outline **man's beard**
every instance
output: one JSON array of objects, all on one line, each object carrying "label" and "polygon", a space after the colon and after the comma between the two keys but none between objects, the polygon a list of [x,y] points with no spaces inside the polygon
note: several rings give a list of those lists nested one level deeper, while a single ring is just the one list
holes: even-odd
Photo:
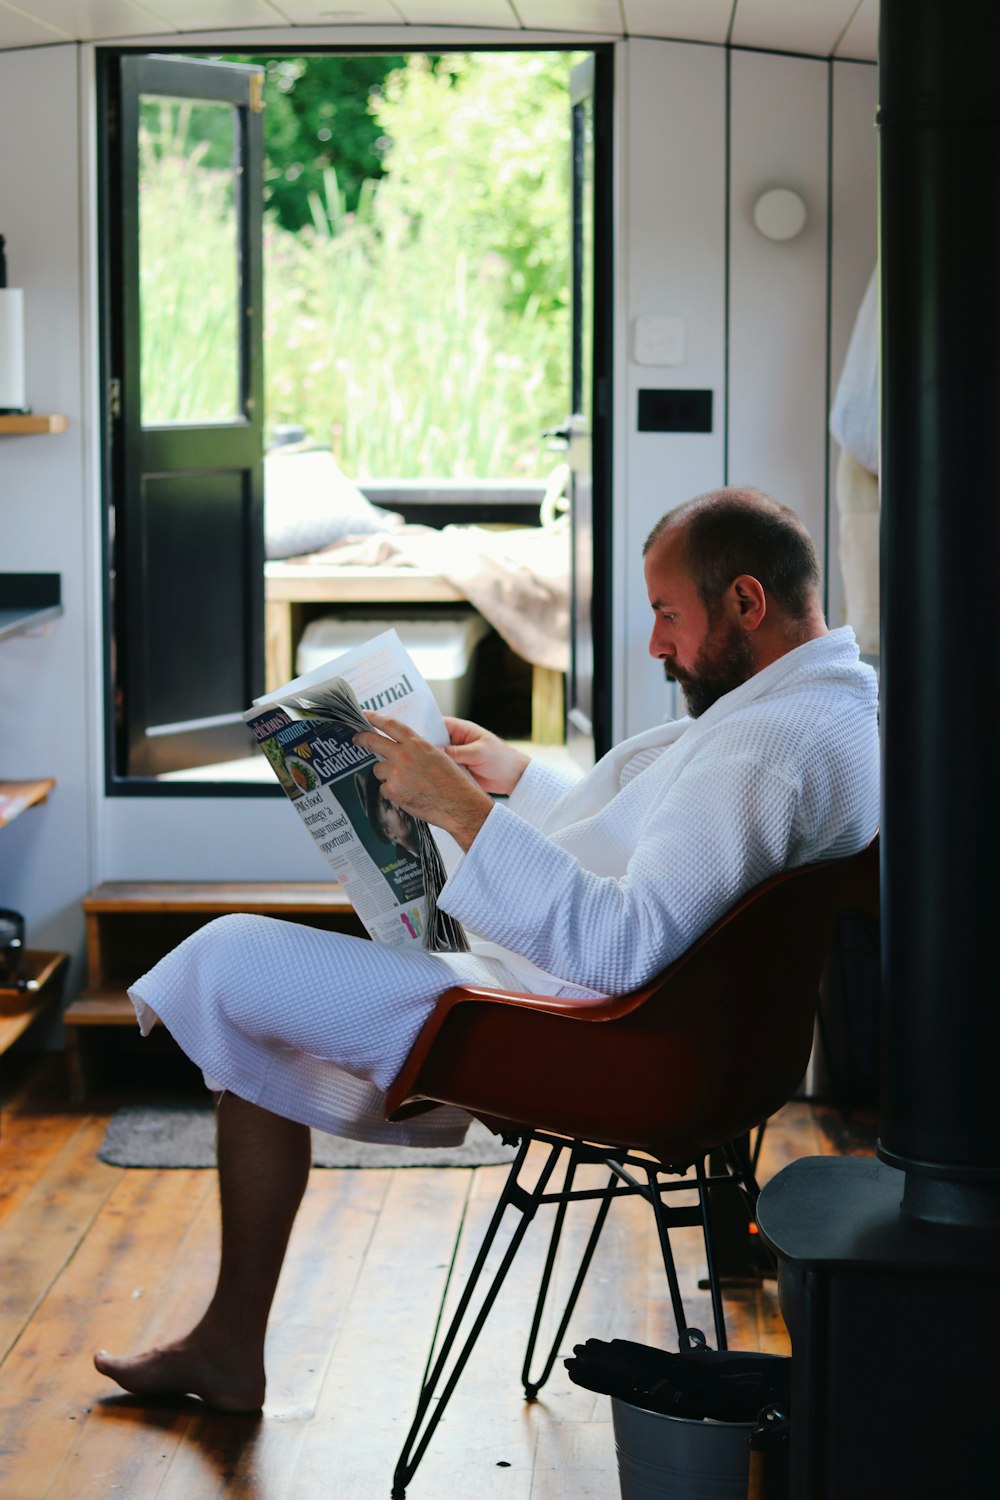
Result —
[{"label": "man's beard", "polygon": [[664,664],[666,677],[680,684],[690,715],[694,718],[699,717],[721,697],[747,681],[754,673],[754,662],[748,635],[733,622],[727,628],[711,627],[690,671]]}]

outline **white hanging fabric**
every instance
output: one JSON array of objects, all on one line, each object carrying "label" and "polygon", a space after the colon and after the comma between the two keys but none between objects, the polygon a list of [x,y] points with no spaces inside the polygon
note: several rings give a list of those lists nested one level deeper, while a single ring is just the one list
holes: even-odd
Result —
[{"label": "white hanging fabric", "polygon": [[871,474],[878,475],[878,355],[879,347],[877,267],[872,273],[855,320],[842,372],[836,390],[830,415],[830,429],[838,444]]},{"label": "white hanging fabric", "polygon": [[839,456],[836,478],[836,489],[839,518],[839,554],[845,593],[846,620],[853,627],[861,653],[868,655],[879,655],[879,540],[880,506],[878,479],[844,449]]},{"label": "white hanging fabric", "polygon": [[878,361],[879,347],[877,266],[870,278],[856,318],[830,415],[830,430],[841,449],[836,472],[836,495],[839,518],[839,555],[844,586],[846,622],[853,627],[862,653],[875,656],[879,654],[879,522]]}]

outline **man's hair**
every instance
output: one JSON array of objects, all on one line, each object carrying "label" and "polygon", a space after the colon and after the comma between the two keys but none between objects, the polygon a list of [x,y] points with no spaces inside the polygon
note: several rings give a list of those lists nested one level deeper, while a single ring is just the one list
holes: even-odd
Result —
[{"label": "man's hair", "polygon": [[797,622],[806,616],[819,585],[820,573],[815,546],[803,523],[794,512],[758,489],[747,487],[726,487],[696,497],[665,514],[652,528],[643,547],[643,557],[666,533],[681,530],[684,563],[704,605],[710,610],[736,576],[744,573],[754,576],[781,609]]}]

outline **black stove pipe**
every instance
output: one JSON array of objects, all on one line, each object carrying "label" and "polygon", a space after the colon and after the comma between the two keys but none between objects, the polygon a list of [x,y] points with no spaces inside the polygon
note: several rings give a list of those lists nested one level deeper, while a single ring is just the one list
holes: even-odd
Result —
[{"label": "black stove pipe", "polygon": [[882,909],[884,1035],[878,1159],[807,1157],[792,1163],[765,1185],[756,1209],[762,1238],[777,1253],[779,1299],[792,1344],[790,1500],[884,1500],[888,1497],[981,1495],[990,1487],[1000,1389],[996,1341],[1000,1320],[1000,970],[992,861],[1000,845],[1000,615],[993,578],[1000,568],[1000,85],[996,82],[1000,13],[996,0],[881,0],[879,63],[882,589],[881,713],[883,750]]},{"label": "black stove pipe", "polygon": [[882,721],[884,772],[882,904],[885,1040],[878,1156],[906,1173],[903,1212],[920,1221],[1000,1226],[1000,908],[995,885],[1000,838],[1000,86],[998,80],[999,6],[991,0],[881,0],[878,111],[880,192]]}]

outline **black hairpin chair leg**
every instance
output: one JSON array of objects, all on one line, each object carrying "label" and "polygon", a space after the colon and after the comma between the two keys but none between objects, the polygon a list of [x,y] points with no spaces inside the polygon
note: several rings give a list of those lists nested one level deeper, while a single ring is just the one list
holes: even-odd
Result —
[{"label": "black hairpin chair leg", "polygon": [[[559,1155],[568,1142],[549,1142],[549,1154],[532,1189],[526,1190],[519,1184],[518,1178],[533,1137],[529,1134],[523,1137],[464,1290],[436,1357],[432,1346],[415,1415],[394,1471],[392,1493],[395,1500],[404,1495],[449,1400],[540,1202]],[[467,1334],[447,1374],[449,1360],[507,1207],[517,1208],[521,1217]]]},{"label": "black hairpin chair leg", "polygon": [[[567,1167],[563,1187],[564,1197],[558,1204],[523,1365],[521,1377],[526,1399],[533,1402],[551,1373],[571,1316],[575,1307],[615,1194],[617,1179],[615,1173],[611,1174],[607,1187],[599,1200],[599,1208],[548,1356],[537,1378],[531,1378],[530,1368],[546,1302],[564,1222],[580,1153],[574,1144]],[[587,1153],[588,1159],[593,1159],[593,1153]]]},{"label": "black hairpin chair leg", "polygon": [[[703,1284],[711,1289],[718,1348],[726,1348],[726,1334],[719,1279],[714,1266],[711,1233],[706,1220],[706,1181],[703,1166],[697,1180],[698,1206],[677,1209],[663,1202],[664,1194],[690,1186],[682,1181],[670,1185],[660,1182],[661,1171],[650,1162],[646,1167],[647,1181],[644,1186],[619,1163],[575,1143],[565,1174],[562,1199],[558,1205],[521,1375],[527,1400],[533,1401],[552,1371],[614,1197],[641,1194],[652,1206],[678,1335],[687,1324],[670,1238],[670,1229],[685,1226],[701,1227],[705,1239],[708,1280]],[[568,1202],[585,1195],[573,1192],[574,1171],[581,1160],[600,1160],[612,1168],[608,1184],[602,1193],[591,1191],[586,1196],[599,1198],[599,1208],[545,1365],[534,1379],[529,1371],[550,1285]]]},{"label": "black hairpin chair leg", "polygon": [[[623,1153],[620,1160],[590,1146],[537,1132],[524,1134],[463,1292],[439,1348],[430,1352],[415,1415],[394,1471],[392,1497],[399,1500],[406,1491],[460,1377],[534,1215],[543,1203],[557,1207],[521,1375],[527,1400],[533,1400],[552,1371],[615,1196],[643,1196],[653,1209],[676,1327],[680,1336],[687,1324],[669,1232],[677,1227],[700,1227],[703,1234],[717,1345],[721,1350],[727,1347],[721,1292],[713,1254],[708,1188],[710,1180],[703,1159],[695,1164],[696,1184],[684,1180],[685,1168],[667,1169],[649,1159]],[[530,1369],[551,1283],[568,1204],[574,1201],[597,1201],[597,1212],[547,1358],[539,1374],[532,1378]],[[521,1215],[500,1262],[459,1347],[459,1337],[506,1208],[515,1208]],[[518,1180],[531,1143],[546,1144],[549,1152],[531,1189],[525,1189]],[[576,1168],[583,1162],[603,1164],[611,1173],[605,1188],[574,1188]],[[569,1152],[562,1188],[549,1190],[548,1186],[561,1152]],[[673,1192],[689,1192],[696,1186],[698,1203],[675,1207],[664,1201]],[[661,1181],[664,1176],[676,1176],[677,1182]]]}]

